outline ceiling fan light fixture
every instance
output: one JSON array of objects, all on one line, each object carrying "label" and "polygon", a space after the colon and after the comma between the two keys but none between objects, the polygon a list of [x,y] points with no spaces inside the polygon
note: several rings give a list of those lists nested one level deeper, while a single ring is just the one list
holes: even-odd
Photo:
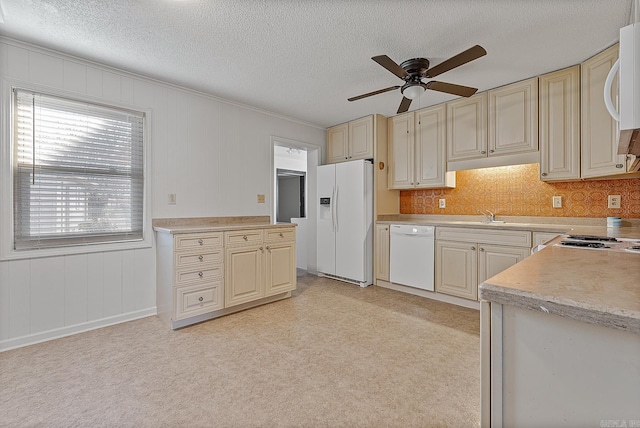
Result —
[{"label": "ceiling fan light fixture", "polygon": [[407,98],[412,100],[418,98],[425,92],[426,86],[427,85],[421,84],[412,84],[402,88],[402,92],[403,96]]}]

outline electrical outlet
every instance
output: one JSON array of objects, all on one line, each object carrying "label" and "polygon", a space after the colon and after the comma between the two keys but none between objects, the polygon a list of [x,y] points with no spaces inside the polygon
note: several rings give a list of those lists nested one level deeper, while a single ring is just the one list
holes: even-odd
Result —
[{"label": "electrical outlet", "polygon": [[170,193],[168,196],[168,204],[173,205],[177,204],[176,203],[176,194],[174,193]]},{"label": "electrical outlet", "polygon": [[446,208],[446,199],[442,198],[438,200],[438,206],[441,210],[442,209]]},{"label": "electrical outlet", "polygon": [[257,202],[260,203],[265,203],[265,195],[263,194],[258,194],[257,197]]},{"label": "electrical outlet", "polygon": [[608,198],[608,208],[613,209],[620,209],[621,207],[621,196],[619,195],[609,195]]},{"label": "electrical outlet", "polygon": [[560,196],[553,196],[552,199],[552,204],[553,208],[561,208],[562,206],[562,197]]}]

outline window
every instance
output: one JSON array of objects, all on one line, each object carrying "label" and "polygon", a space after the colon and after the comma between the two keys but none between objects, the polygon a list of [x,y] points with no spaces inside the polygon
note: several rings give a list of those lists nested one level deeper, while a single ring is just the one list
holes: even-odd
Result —
[{"label": "window", "polygon": [[136,240],[143,240],[144,172],[144,113],[125,110],[37,93],[30,91],[13,89],[13,160],[14,250],[24,250]]}]

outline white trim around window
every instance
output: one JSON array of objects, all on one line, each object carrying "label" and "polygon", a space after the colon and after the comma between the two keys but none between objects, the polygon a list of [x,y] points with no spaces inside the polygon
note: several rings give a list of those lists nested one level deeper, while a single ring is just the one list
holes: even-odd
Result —
[{"label": "white trim around window", "polygon": [[[143,108],[97,99],[82,95],[69,93],[28,83],[2,79],[0,99],[0,127],[2,131],[0,135],[0,200],[1,204],[0,213],[0,260],[11,260],[121,250],[140,248],[152,247],[153,235],[151,220],[151,161],[150,140],[151,134],[151,109]],[[144,114],[143,143],[143,175],[144,179],[143,192],[143,232],[142,239],[127,241],[99,242],[87,242],[76,245],[20,250],[14,250],[14,186],[15,164],[13,144],[14,123],[13,110],[13,97],[12,93],[14,88],[31,91],[49,95],[123,110],[138,111]]]}]

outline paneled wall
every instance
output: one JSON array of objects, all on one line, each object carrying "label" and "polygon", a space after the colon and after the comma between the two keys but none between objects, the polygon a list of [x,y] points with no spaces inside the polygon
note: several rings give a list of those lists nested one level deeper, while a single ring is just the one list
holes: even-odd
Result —
[{"label": "paneled wall", "polygon": [[[453,189],[445,189],[400,191],[401,214],[439,214],[476,215],[477,209],[489,209],[498,215],[511,216],[579,217],[602,218],[609,216],[617,216],[625,218],[640,218],[640,178],[607,180],[548,183],[539,180],[539,164],[511,166],[462,171],[457,171],[457,187]],[[621,209],[607,209],[607,195],[621,195]],[[552,208],[552,196],[562,196],[562,208]],[[438,201],[441,197],[446,199],[446,209],[438,209]]]},{"label": "paneled wall", "polygon": [[[271,137],[276,136],[320,146],[325,146],[325,129],[206,95],[7,39],[0,38],[0,77],[25,86],[36,85],[107,103],[113,102],[151,111],[151,150],[152,218],[249,215],[270,215],[272,201],[258,205],[256,194],[270,195],[271,169]],[[141,249],[0,262],[0,350],[155,313],[155,248]],[[168,193],[176,193],[177,205],[168,205]],[[2,139],[9,138],[8,129],[2,129]]]}]

